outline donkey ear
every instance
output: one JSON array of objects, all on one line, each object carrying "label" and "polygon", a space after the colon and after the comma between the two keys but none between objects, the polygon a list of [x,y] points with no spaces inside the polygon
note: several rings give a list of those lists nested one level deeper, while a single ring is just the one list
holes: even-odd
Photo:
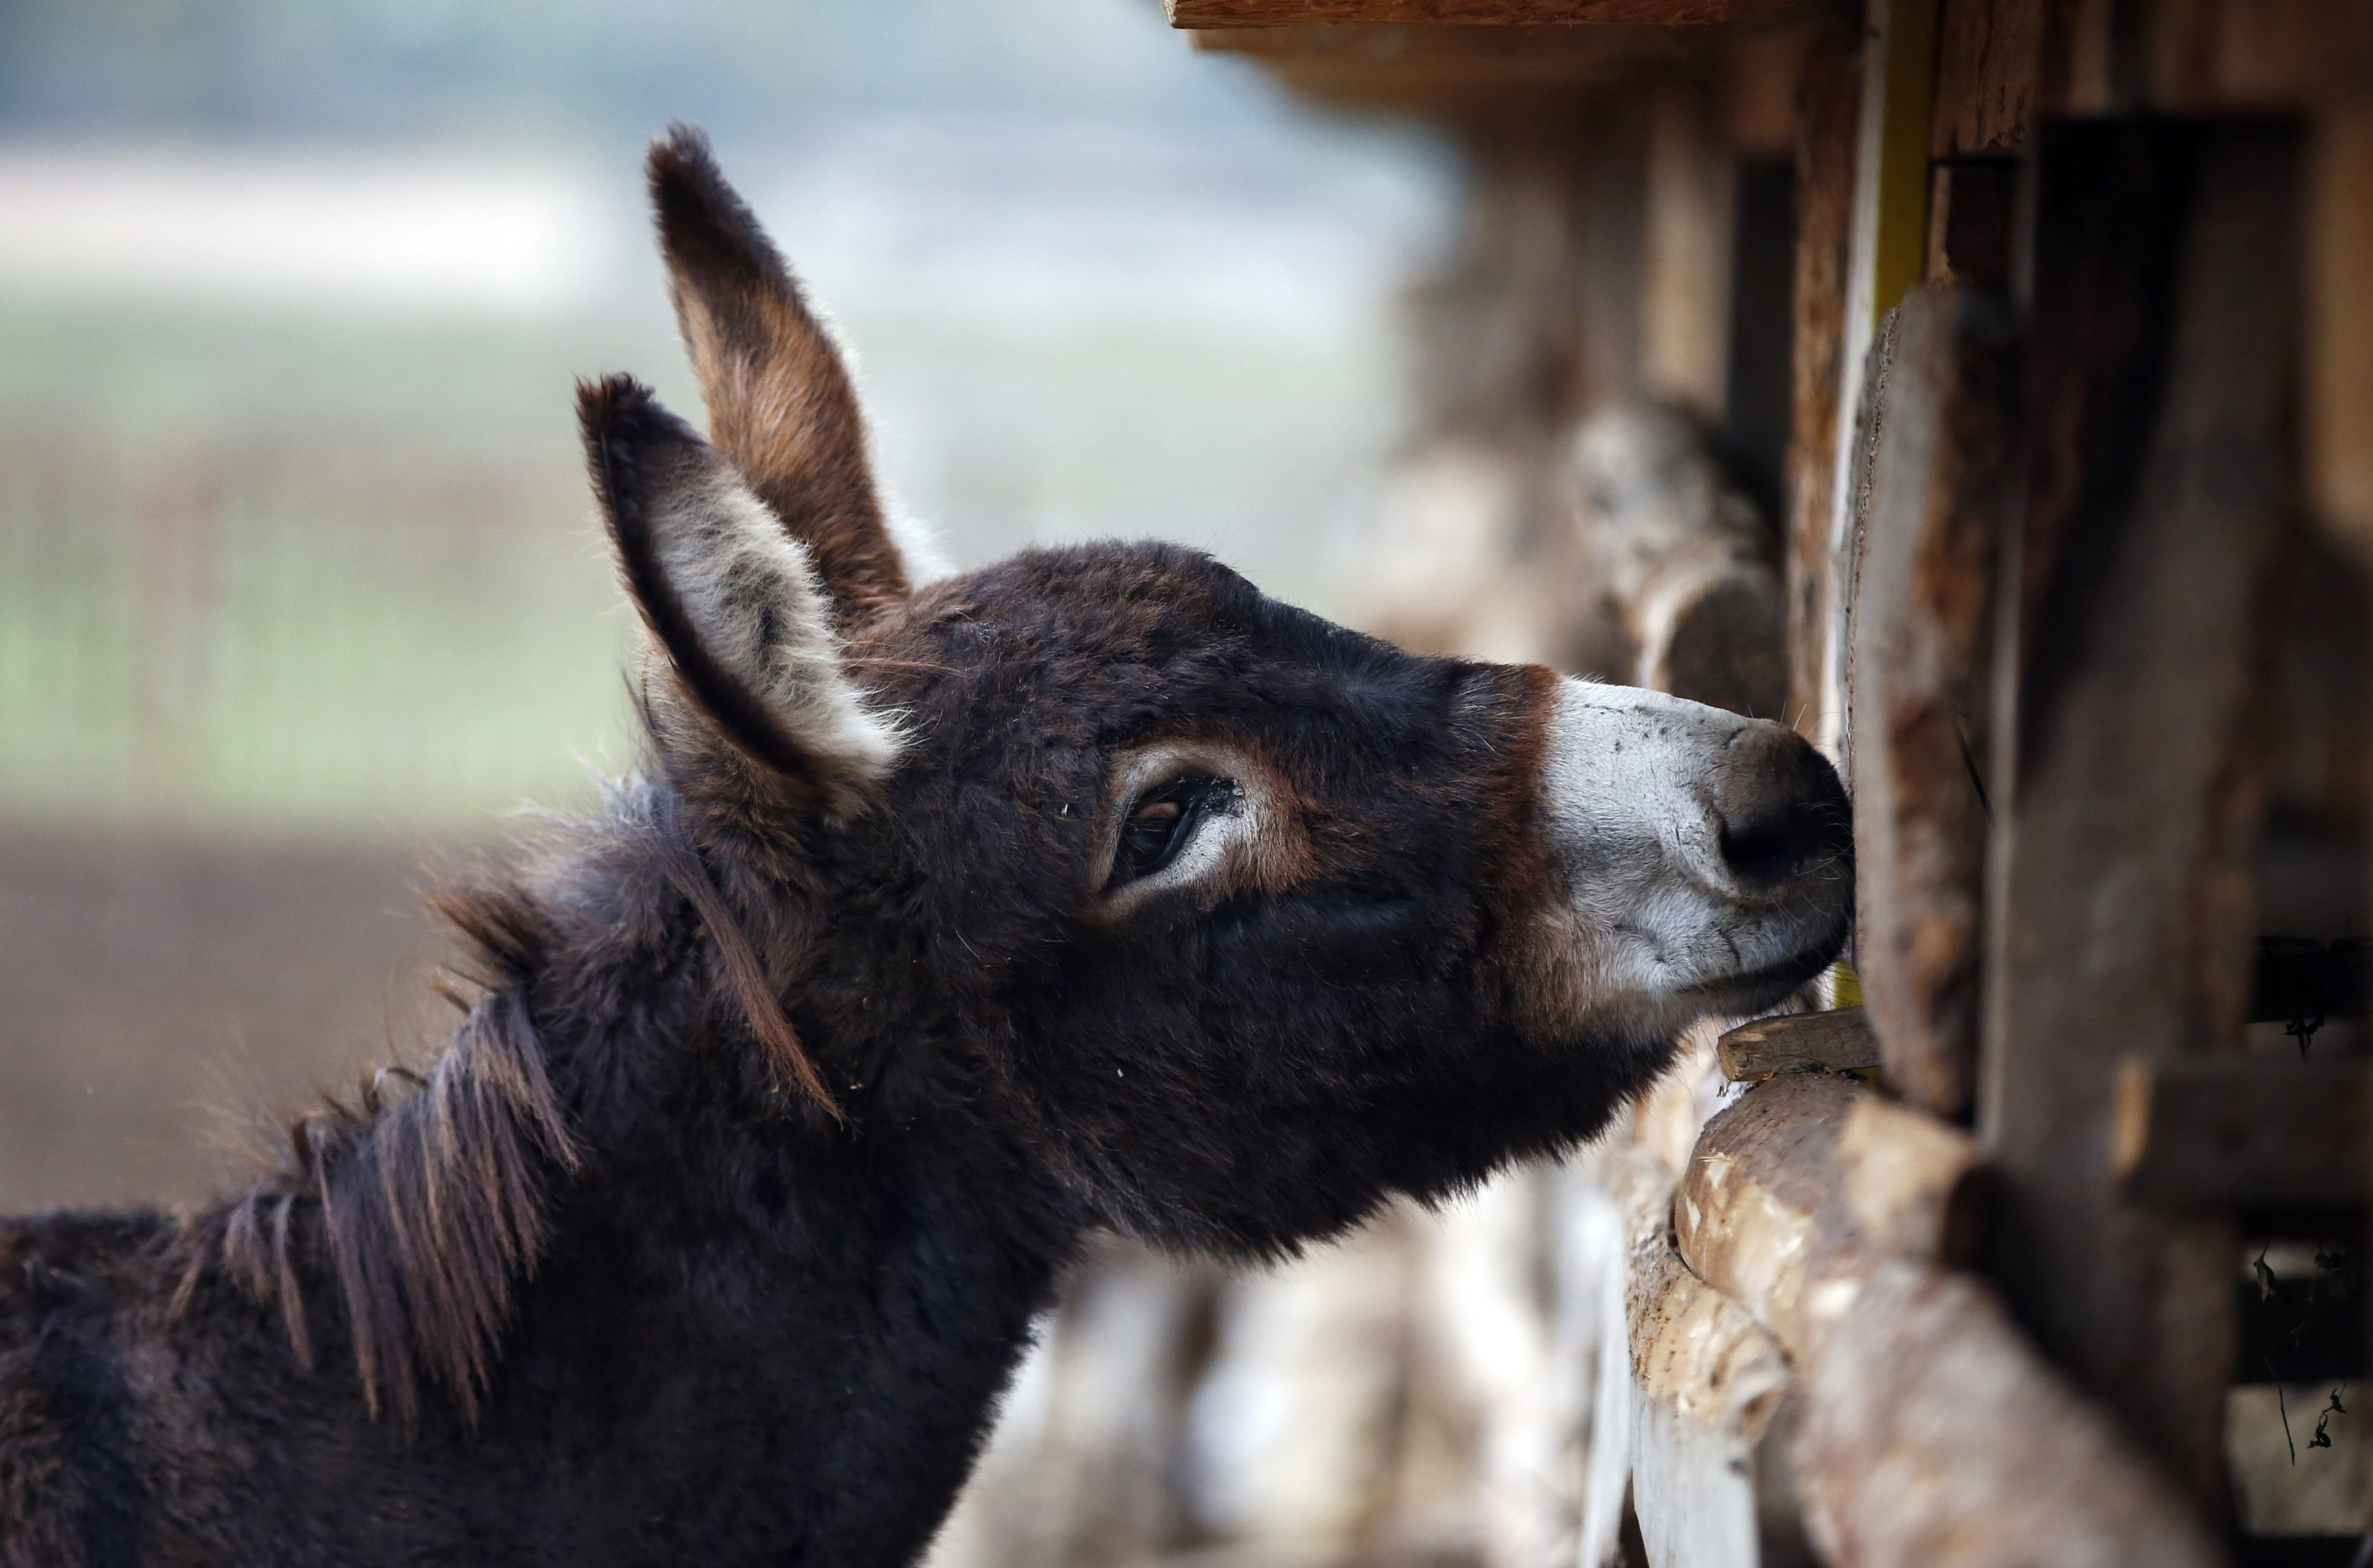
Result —
[{"label": "donkey ear", "polygon": [[680,123],[652,146],[648,163],[650,190],[679,324],[707,403],[711,439],[793,535],[807,545],[843,627],[859,623],[908,593],[909,579],[885,522],[868,464],[862,417],[845,366],[767,236],[719,172],[703,133]]},{"label": "donkey ear", "polygon": [[809,547],[792,536],[723,458],[630,377],[615,376],[579,387],[580,419],[593,481],[631,597],[671,664],[680,693],[744,756],[819,798],[827,814],[844,817],[858,809],[894,760],[898,741],[890,724],[869,710],[842,666],[830,603],[817,581]]}]

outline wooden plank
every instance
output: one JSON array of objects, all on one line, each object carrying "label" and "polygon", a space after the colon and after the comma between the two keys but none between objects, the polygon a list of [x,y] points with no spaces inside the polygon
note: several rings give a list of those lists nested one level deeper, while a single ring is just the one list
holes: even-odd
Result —
[{"label": "wooden plank", "polygon": [[1634,1270],[1628,1326],[1632,1363],[1631,1496],[1650,1568],[1733,1568],[1759,1561],[1753,1456],[1789,1384],[1788,1360],[1750,1316],[1684,1266],[1658,1236],[1658,1254]]},{"label": "wooden plank", "polygon": [[2206,1500],[2224,1496],[2219,1434],[2234,1341],[2229,1293],[2237,1243],[2228,1219],[2154,1212],[2118,1190],[2108,1159],[2117,1061],[2130,1053],[2156,1062],[2238,1042],[2254,948],[2249,857],[2256,829],[2250,772],[2260,612],[2291,507],[2290,424],[2297,351],[2297,140],[2276,128],[2112,122],[2047,126],[2039,133],[2023,516],[2004,567],[2009,634],[1998,638],[1988,951],[1979,1117],[1999,1182],[1993,1267],[2013,1308],[2046,1348]]},{"label": "wooden plank", "polygon": [[1970,1136],[1840,1076],[1781,1077],[1759,1086],[1708,1124],[1674,1199],[1674,1234],[1679,1255],[1698,1275],[1746,1308],[1794,1358],[1818,1355],[1838,1318],[1876,1267],[1892,1257],[1936,1259],[1966,1251],[1971,1244],[1978,1150]]},{"label": "wooden plank", "polygon": [[1586,1151],[1578,1160],[1600,1187],[1614,1211],[1621,1235],[1611,1242],[1598,1236],[1589,1237],[1587,1255],[1608,1261],[1596,1299],[1589,1305],[1597,1316],[1598,1352],[1584,1483],[1577,1560],[1585,1568],[1601,1568],[1617,1561],[1626,1527],[1633,1522],[1629,1504],[1638,1412],[1629,1326],[1634,1285],[1668,1248],[1673,1176],[1665,1164],[1641,1143],[1610,1141]]},{"label": "wooden plank", "polygon": [[[1927,142],[1933,101],[1936,0],[1870,0],[1862,48],[1852,213],[1841,346],[1840,407],[1857,415],[1836,429],[1835,474],[1855,476],[1867,451],[1863,439],[1869,405],[1866,374],[1881,356],[1876,342],[1880,322],[1921,278],[1926,247]],[[1822,638],[1817,744],[1842,762],[1846,756],[1853,555],[1860,487],[1847,480],[1832,491],[1828,538],[1832,594]]]},{"label": "wooden plank", "polygon": [[2194,1509],[2122,1441],[2110,1422],[2035,1356],[2001,1306],[1977,1281],[1910,1261],[1881,1265],[1839,1317],[1829,1346],[1803,1374],[1793,1460],[1809,1533],[1822,1561],[1841,1568],[2028,1568],[2040,1563],[2086,1564],[2087,1568],[2210,1568],[2225,1560],[2196,1520]]},{"label": "wooden plank", "polygon": [[[1583,1535],[1586,1563],[1607,1562],[1617,1539],[1614,1518],[1628,1490],[1649,1568],[1733,1568],[1759,1562],[1755,1457],[1791,1380],[1786,1356],[1747,1311],[1702,1281],[1675,1253],[1670,1236],[1672,1178],[1654,1155],[1637,1145],[1610,1153],[1597,1163],[1627,1229],[1619,1318],[1624,1356],[1617,1376],[1598,1392]],[[1619,1414],[1609,1420],[1608,1395],[1619,1391]],[[1619,1457],[1623,1473],[1609,1473],[1607,1461]]]},{"label": "wooden plank", "polygon": [[2373,104],[2327,114],[2317,126],[2312,175],[2307,392],[2308,469],[2312,498],[2320,521],[2373,567]]},{"label": "wooden plank", "polygon": [[2015,333],[2007,304],[1978,291],[1929,287],[1914,292],[1895,313],[1892,360],[1878,401],[1854,595],[1851,733],[1857,886],[1856,970],[1891,1088],[1913,1104],[1947,1117],[1961,1115],[1972,1094],[1981,965],[1981,921],[1987,808],[1977,771],[1986,745],[1994,570],[1999,524],[2011,486],[2016,434]]},{"label": "wooden plank", "polygon": [[2116,1177],[2138,1199],[2167,1207],[2312,1208],[2357,1206],[2364,1199],[2355,1176],[2373,1157],[2366,1122],[2373,1106],[2373,1076],[2360,1061],[2302,1061],[2278,1058],[2156,1061],[2132,1058],[2122,1064],[2116,1083],[2112,1164]]},{"label": "wooden plank", "polygon": [[1256,58],[1297,88],[1326,97],[1392,99],[1542,88],[1595,87],[1656,73],[1701,69],[1713,36],[1697,29],[1515,25],[1498,26],[1315,22],[1253,28],[1206,29],[1190,34],[1194,49]]},{"label": "wooden plank", "polygon": [[1796,166],[1797,224],[1793,297],[1791,422],[1783,576],[1788,603],[1789,720],[1809,739],[1819,739],[1825,638],[1831,612],[1829,528],[1836,483],[1847,275],[1851,247],[1854,156],[1859,99],[1858,41],[1852,29],[1832,26],[1808,39],[1803,59]]},{"label": "wooden plank", "polygon": [[2033,115],[2046,7],[2043,0],[1945,0],[1938,24],[1938,68],[1930,144],[1931,156],[1938,158],[2016,152],[2025,146]]},{"label": "wooden plank", "polygon": [[1850,1007],[1823,1012],[1781,1015],[1750,1023],[1725,1033],[1717,1042],[1717,1059],[1725,1077],[1733,1082],[1763,1082],[1778,1076],[1814,1072],[1849,1072],[1877,1068],[1880,1048],[1862,1007]]},{"label": "wooden plank", "polygon": [[1457,25],[1560,25],[1697,26],[1737,20],[1787,8],[1798,0],[1164,0],[1171,26],[1182,29],[1217,29],[1318,23]]}]

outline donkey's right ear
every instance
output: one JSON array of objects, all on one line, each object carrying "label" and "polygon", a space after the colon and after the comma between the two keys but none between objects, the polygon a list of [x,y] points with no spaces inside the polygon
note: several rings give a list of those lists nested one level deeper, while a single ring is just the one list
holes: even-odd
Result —
[{"label": "donkey's right ear", "polygon": [[909,580],[885,521],[869,465],[863,420],[846,366],[771,241],[722,175],[700,130],[680,123],[653,144],[647,161],[650,192],[679,324],[707,404],[711,439],[794,537],[806,545],[842,627],[857,625],[908,593]]},{"label": "donkey's right ear", "polygon": [[899,745],[894,727],[870,708],[843,667],[832,605],[817,581],[808,546],[794,538],[725,459],[629,377],[614,376],[579,387],[579,413],[591,476],[630,595],[666,660],[673,692],[653,693],[651,716],[663,742],[682,741],[681,720],[694,719],[696,735],[717,734],[738,754],[836,819],[859,810],[894,761]]}]

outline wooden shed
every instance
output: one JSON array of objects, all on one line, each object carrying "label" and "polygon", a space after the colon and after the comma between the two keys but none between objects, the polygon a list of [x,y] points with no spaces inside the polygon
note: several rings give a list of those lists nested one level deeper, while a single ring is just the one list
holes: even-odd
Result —
[{"label": "wooden shed", "polygon": [[[1619,1146],[1597,1156],[1626,1227],[1619,1389],[1601,1389],[1577,1554],[1693,1567],[1782,1561],[1793,1549],[1851,1566],[2367,1562],[2373,1506],[2362,1479],[2317,1491],[2290,1479],[2353,1436],[2367,1356],[2368,810],[2367,567],[2373,566],[2373,4],[2363,0],[1871,0],[1867,9],[1758,0],[1168,0],[1197,48],[1251,58],[1315,100],[1432,122],[1463,146],[1474,176],[1457,263],[1419,302],[1428,440],[1493,455],[1521,495],[1577,417],[1641,396],[1695,419],[1740,489],[1767,503],[1780,603],[1770,644],[1730,700],[1773,703],[1851,774],[1861,912],[1853,965],[1813,1012],[1736,1029],[1720,1046],[1731,1094],[1677,1162]],[[1522,525],[1491,549],[1535,549]]]}]

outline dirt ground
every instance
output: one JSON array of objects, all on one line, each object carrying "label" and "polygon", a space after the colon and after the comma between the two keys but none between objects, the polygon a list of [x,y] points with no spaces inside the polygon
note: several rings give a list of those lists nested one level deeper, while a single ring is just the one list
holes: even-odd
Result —
[{"label": "dirt ground", "polygon": [[276,1139],[277,1117],[322,1088],[342,1089],[400,1046],[415,1057],[442,1031],[450,1011],[430,997],[426,977],[443,948],[416,895],[432,858],[423,849],[278,845],[154,835],[123,837],[29,833],[0,830],[0,1213],[59,1205],[197,1198],[252,1161],[258,1139]]}]

